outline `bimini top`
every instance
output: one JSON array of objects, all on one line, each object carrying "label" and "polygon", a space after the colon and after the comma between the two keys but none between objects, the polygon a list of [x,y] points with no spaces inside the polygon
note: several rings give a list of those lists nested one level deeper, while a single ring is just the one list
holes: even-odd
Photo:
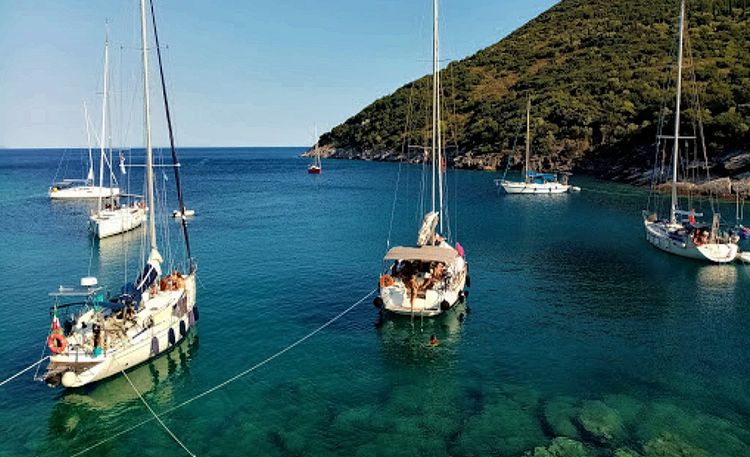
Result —
[{"label": "bimini top", "polygon": [[405,260],[431,262],[451,263],[458,255],[457,251],[451,247],[446,247],[427,245],[420,247],[404,247],[398,246],[391,249],[385,255],[384,260]]},{"label": "bimini top", "polygon": [[557,174],[553,173],[545,173],[537,172],[529,170],[528,172],[527,170],[527,176],[532,179],[541,179],[549,181],[553,181],[557,179]]}]

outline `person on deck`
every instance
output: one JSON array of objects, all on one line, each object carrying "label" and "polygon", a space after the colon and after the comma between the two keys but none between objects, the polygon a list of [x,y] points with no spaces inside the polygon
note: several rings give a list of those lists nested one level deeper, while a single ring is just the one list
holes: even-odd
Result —
[{"label": "person on deck", "polygon": [[415,299],[418,292],[420,288],[416,278],[416,275],[412,274],[409,280],[407,285],[409,290],[410,300],[413,309]]}]

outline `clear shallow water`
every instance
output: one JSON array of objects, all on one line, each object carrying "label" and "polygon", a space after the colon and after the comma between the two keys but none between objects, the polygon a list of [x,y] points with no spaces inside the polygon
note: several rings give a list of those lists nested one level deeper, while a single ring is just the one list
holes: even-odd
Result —
[{"label": "clear shallow water", "polygon": [[[463,171],[452,173],[448,186],[462,193],[450,196],[453,233],[466,249],[472,270],[471,311],[462,323],[455,314],[430,322],[389,321],[378,329],[370,300],[313,338],[246,377],[165,417],[165,421],[196,455],[335,455],[516,456],[566,435],[583,445],[557,439],[549,455],[611,455],[626,448],[633,455],[750,456],[750,391],[747,329],[750,323],[750,270],[740,266],[707,266],[659,253],[643,240],[640,214],[646,194],[628,187],[574,176],[584,193],[537,199],[497,195],[492,181],[498,174]],[[266,358],[315,328],[374,288],[384,252],[398,165],[326,160],[322,176],[308,176],[297,149],[195,149],[182,151],[187,204],[199,213],[190,225],[193,247],[199,262],[201,318],[197,334],[166,355],[129,373],[156,411],[164,411]],[[116,288],[124,280],[121,259],[124,252],[137,263],[141,234],[91,247],[85,231],[86,205],[50,203],[44,194],[57,168],[61,151],[1,151],[0,160],[0,291],[0,378],[4,378],[38,359],[49,325],[47,293],[61,284],[73,284],[90,269],[102,282]],[[31,374],[0,387],[0,455],[70,455],[150,416],[125,380],[119,377],[88,389],[64,392],[31,381]],[[91,451],[90,455],[183,455],[183,451],[153,422]],[[420,167],[403,167],[392,242],[412,243],[419,220]],[[436,349],[425,347],[432,332],[442,341]],[[178,225],[169,222],[160,230],[176,236]],[[68,151],[72,174],[80,152]]]}]

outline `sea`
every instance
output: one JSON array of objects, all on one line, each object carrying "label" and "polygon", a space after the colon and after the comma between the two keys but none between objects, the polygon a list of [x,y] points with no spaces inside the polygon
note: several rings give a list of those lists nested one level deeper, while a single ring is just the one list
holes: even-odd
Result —
[{"label": "sea", "polygon": [[[197,212],[188,222],[192,253],[197,263],[199,321],[188,338],[160,357],[127,372],[133,386],[121,375],[81,389],[53,389],[33,378],[44,371],[46,362],[0,387],[0,456],[179,456],[187,453],[151,415],[144,400],[191,453],[201,456],[619,456],[702,456],[737,457],[750,455],[750,266],[709,265],[657,252],[644,238],[641,213],[649,199],[646,190],[575,175],[570,179],[582,192],[553,196],[502,195],[493,184],[503,172],[448,171],[443,232],[465,247],[471,280],[467,303],[436,319],[408,317],[380,319],[372,300],[389,246],[414,244],[423,213],[430,209],[430,184],[422,165],[324,159],[322,175],[308,175],[301,148],[192,148],[179,151],[186,206]],[[49,293],[92,275],[111,292],[137,277],[145,249],[143,229],[97,243],[88,236],[86,223],[93,204],[51,202],[46,191],[54,179],[85,177],[87,150],[0,150],[0,382],[44,357],[54,299]],[[168,268],[185,260],[180,225],[165,215],[157,218],[158,240]],[[156,173],[160,214],[177,209],[172,169],[160,166]],[[113,172],[128,193],[142,193],[142,153],[130,151],[128,175]],[[734,224],[737,209],[727,201],[722,210],[725,222]],[[169,150],[158,150],[157,163],[169,162]],[[433,334],[440,340],[437,346],[427,344]]]}]

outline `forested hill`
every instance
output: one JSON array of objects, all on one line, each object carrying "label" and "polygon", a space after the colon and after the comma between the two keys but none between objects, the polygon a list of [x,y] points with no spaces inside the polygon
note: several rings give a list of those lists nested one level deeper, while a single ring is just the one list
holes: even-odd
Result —
[{"label": "forested hill", "polygon": [[[504,166],[523,118],[526,97],[531,95],[533,148],[537,166],[547,169],[580,170],[621,180],[642,181],[652,162],[660,107],[666,99],[668,108],[674,105],[665,92],[675,54],[679,2],[675,0],[564,0],[501,41],[461,61],[451,63],[441,72],[444,122],[451,164],[458,167]],[[699,93],[705,134],[713,176],[750,174],[750,0],[688,0],[688,40],[694,63],[686,71],[686,80],[695,75],[694,93]],[[337,158],[419,161],[422,154],[414,148],[403,157],[404,144],[427,145],[430,125],[431,77],[427,75],[378,100],[320,138],[323,154]],[[687,109],[686,118],[695,117],[696,110]]]}]

